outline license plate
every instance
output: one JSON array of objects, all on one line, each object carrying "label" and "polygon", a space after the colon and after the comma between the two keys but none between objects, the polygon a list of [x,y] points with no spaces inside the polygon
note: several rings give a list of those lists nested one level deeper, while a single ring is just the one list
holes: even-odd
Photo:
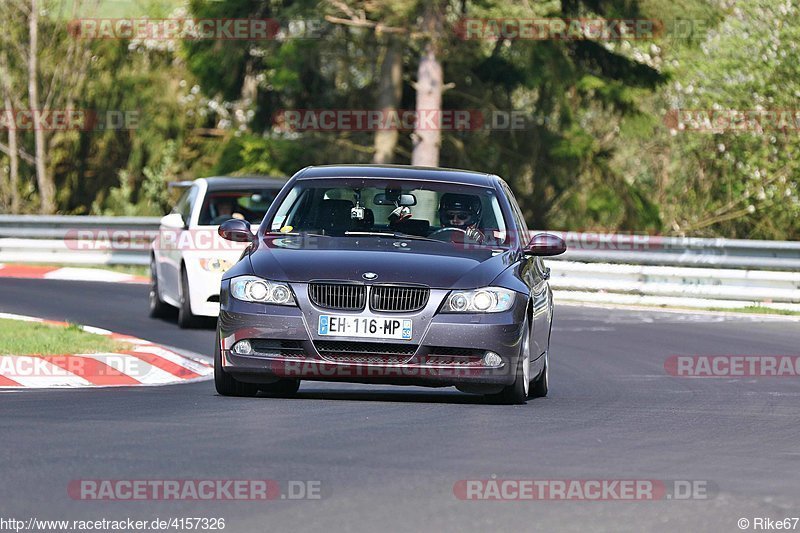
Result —
[{"label": "license plate", "polygon": [[412,336],[412,320],[408,319],[343,316],[321,315],[319,319],[318,334],[325,336],[343,336],[411,340]]}]

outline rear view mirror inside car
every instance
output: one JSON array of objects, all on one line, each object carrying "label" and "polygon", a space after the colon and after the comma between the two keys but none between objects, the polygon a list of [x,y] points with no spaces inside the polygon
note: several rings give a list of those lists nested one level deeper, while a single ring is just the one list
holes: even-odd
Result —
[{"label": "rear view mirror inside car", "polygon": [[380,193],[375,195],[373,201],[375,205],[388,205],[411,206],[416,205],[416,197],[412,194],[389,195],[385,193]]}]

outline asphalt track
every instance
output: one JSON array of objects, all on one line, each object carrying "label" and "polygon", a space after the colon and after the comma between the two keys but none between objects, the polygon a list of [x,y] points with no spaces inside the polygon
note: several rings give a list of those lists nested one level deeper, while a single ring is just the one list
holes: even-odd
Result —
[{"label": "asphalt track", "polygon": [[[296,399],[218,397],[211,382],[148,388],[81,390],[34,390],[0,393],[0,518],[87,519],[225,517],[227,532],[286,531],[740,531],[737,520],[760,518],[800,517],[800,377],[778,377],[703,379],[669,377],[663,367],[668,356],[734,354],[800,355],[800,322],[759,318],[557,306],[552,348],[551,395],[522,406],[482,405],[478,399],[453,390],[304,383]],[[209,355],[214,336],[211,329],[182,331],[171,321],[147,319],[145,286],[102,283],[1,279],[0,310],[89,324]],[[66,491],[70,481],[78,479],[259,479],[320,481],[323,498],[297,501],[235,502],[158,501],[112,502],[72,500]],[[645,501],[461,501],[454,496],[453,487],[458,480],[491,478],[505,479],[609,479],[702,480],[712,488],[710,499]]]}]

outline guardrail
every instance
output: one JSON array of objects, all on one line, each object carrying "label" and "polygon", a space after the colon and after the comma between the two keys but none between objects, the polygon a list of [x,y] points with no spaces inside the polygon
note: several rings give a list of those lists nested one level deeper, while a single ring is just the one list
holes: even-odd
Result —
[{"label": "guardrail", "polygon": [[149,265],[149,251],[145,249],[123,250],[87,250],[76,249],[69,240],[59,239],[32,239],[0,238],[0,263],[45,263],[87,265]]},{"label": "guardrail", "polygon": [[800,270],[800,242],[713,238],[668,237],[630,234],[615,234],[584,232],[569,232],[549,231],[564,238],[568,247],[567,253],[554,259],[571,261],[670,266],[687,266],[703,268],[721,268],[775,270],[781,271]]},{"label": "guardrail", "polygon": [[[57,263],[91,265],[147,265],[149,261],[149,251],[146,246],[124,246],[134,238],[140,243],[158,232],[160,217],[59,216],[39,215],[0,215],[0,262],[17,263]],[[116,248],[105,250],[80,247],[77,243],[82,236],[80,232],[108,232],[108,238],[117,244]]]},{"label": "guardrail", "polygon": [[46,215],[10,215],[0,214],[0,238],[41,239],[66,239],[74,235],[79,230],[122,230],[131,231],[135,230],[150,231],[158,231],[160,217],[122,217],[100,216],[68,216]]},{"label": "guardrail", "polygon": [[[576,293],[609,293],[668,298],[697,299],[738,302],[737,307],[758,304],[789,309],[790,307],[772,304],[800,304],[800,273],[771,271],[677,267],[560,261],[550,264],[552,270],[551,285],[554,290],[572,291],[577,299],[587,299]],[[562,297],[570,296],[562,293]]]},{"label": "guardrail", "polygon": [[[726,306],[755,304],[800,310],[800,250],[800,242],[668,237],[630,234],[611,234],[584,232],[552,232],[567,240],[568,253],[547,261],[552,270],[551,284],[557,294],[575,299],[601,301],[649,297],[668,301],[672,299],[723,302]],[[147,247],[141,245],[143,237],[158,233],[159,217],[27,216],[0,215],[0,262],[32,262],[45,263],[146,265],[150,259]],[[82,249],[76,243],[82,232],[101,231],[117,245],[109,249]],[[126,236],[140,241],[138,246],[124,246]]]}]

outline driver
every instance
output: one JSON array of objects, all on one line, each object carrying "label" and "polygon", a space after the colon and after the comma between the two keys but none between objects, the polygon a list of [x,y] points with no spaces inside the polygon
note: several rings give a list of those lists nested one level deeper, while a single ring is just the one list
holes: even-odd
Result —
[{"label": "driver", "polygon": [[446,193],[441,196],[439,206],[439,217],[442,228],[455,228],[464,231],[467,237],[478,244],[483,244],[485,237],[478,227],[481,217],[481,202],[479,197],[474,195],[450,193]]},{"label": "driver", "polygon": [[222,198],[216,201],[214,205],[214,211],[216,211],[215,219],[225,217],[229,218],[244,219],[244,216],[236,210],[238,206],[234,199]]}]

